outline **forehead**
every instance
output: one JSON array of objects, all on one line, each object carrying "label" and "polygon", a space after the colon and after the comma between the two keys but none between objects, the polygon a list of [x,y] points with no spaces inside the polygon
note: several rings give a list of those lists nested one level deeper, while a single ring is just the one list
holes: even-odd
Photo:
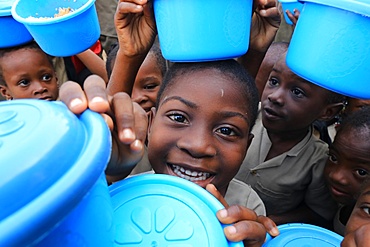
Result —
[{"label": "forehead", "polygon": [[166,96],[173,95],[183,95],[183,97],[193,98],[193,100],[204,98],[209,98],[207,100],[228,102],[234,105],[236,97],[239,101],[239,105],[246,105],[249,103],[245,93],[245,89],[242,85],[242,82],[239,82],[229,76],[226,76],[221,72],[215,69],[205,69],[203,70],[187,72],[179,76],[176,76],[165,90],[161,98],[161,102]]}]

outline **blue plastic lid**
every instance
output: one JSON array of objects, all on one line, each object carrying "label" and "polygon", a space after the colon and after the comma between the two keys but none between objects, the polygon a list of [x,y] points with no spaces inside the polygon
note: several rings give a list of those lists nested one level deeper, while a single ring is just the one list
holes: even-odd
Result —
[{"label": "blue plastic lid", "polygon": [[343,237],[329,230],[314,225],[297,223],[290,224],[286,224],[278,226],[280,233],[281,234],[274,238],[267,234],[267,238],[265,244],[264,242],[263,247],[339,247]]},{"label": "blue plastic lid", "polygon": [[370,17],[370,2],[367,0],[301,0],[299,1],[306,2],[310,2],[329,6],[349,11],[366,16]]},{"label": "blue plastic lid", "polygon": [[77,205],[95,183],[104,171],[110,157],[111,145],[110,133],[106,124],[100,115],[88,110],[78,117],[69,111],[63,103],[32,99],[21,99],[10,101],[0,102],[0,175],[0,230],[1,234],[0,241],[15,234],[20,237],[31,233],[19,230],[25,226],[35,224],[34,228],[42,227],[33,222],[42,222],[47,230],[62,218]]},{"label": "blue plastic lid", "polygon": [[115,246],[197,246],[208,247],[243,246],[243,242],[228,242],[223,231],[223,226],[218,220],[216,216],[216,212],[224,207],[217,199],[201,187],[189,181],[173,176],[161,174],[142,174],[122,180],[110,186],[110,192],[113,204],[116,233],[115,242]]},{"label": "blue plastic lid", "polygon": [[15,1],[16,0],[0,0],[0,16],[10,16],[11,14],[11,10],[12,6]]}]

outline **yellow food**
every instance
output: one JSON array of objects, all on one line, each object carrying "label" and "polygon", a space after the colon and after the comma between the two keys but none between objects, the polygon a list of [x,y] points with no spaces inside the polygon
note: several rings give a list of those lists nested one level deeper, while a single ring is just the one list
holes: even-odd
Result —
[{"label": "yellow food", "polygon": [[58,11],[59,12],[55,14],[54,17],[55,19],[55,17],[59,17],[67,14],[73,12],[73,9],[69,8],[71,7],[65,8],[63,8],[59,7]]}]

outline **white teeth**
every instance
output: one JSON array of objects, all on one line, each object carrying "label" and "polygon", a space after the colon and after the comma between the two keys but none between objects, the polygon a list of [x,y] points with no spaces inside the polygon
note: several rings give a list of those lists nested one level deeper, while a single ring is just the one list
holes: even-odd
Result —
[{"label": "white teeth", "polygon": [[190,181],[198,181],[205,180],[211,176],[210,173],[202,172],[192,171],[176,165],[172,165],[172,168],[175,174],[180,177]]}]

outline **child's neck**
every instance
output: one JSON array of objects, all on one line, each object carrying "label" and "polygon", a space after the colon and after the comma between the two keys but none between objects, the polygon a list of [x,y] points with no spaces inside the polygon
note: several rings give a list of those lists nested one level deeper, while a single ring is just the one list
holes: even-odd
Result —
[{"label": "child's neck", "polygon": [[302,140],[304,139],[307,134],[309,130],[309,128],[305,128],[307,129],[301,129],[297,131],[293,132],[275,132],[267,130],[269,138],[272,144],[268,153],[265,160],[266,161],[273,158],[278,156],[290,150]]}]

